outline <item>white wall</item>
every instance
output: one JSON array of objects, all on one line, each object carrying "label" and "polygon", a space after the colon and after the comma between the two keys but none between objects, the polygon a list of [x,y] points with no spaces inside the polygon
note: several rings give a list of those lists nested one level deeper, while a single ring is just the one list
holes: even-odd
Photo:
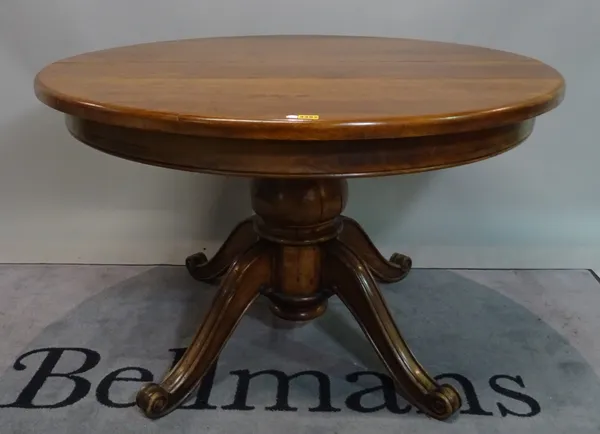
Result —
[{"label": "white wall", "polygon": [[348,213],[361,221],[386,254],[398,249],[412,255],[418,267],[600,267],[600,173],[600,145],[596,140],[600,94],[600,2],[596,0],[393,0],[311,0],[293,1],[271,0],[1,0],[0,11],[0,262],[182,263],[186,255],[204,247],[212,253],[235,223],[249,212],[245,181],[171,171],[119,160],[88,148],[67,135],[61,115],[37,102],[32,91],[33,75],[49,62],[86,51],[147,41],[221,35],[268,34],[348,34],[434,39],[488,46],[533,56],[558,68],[567,77],[567,98],[560,108],[540,118],[533,135],[524,145],[502,156],[469,166],[412,176],[352,181]]}]

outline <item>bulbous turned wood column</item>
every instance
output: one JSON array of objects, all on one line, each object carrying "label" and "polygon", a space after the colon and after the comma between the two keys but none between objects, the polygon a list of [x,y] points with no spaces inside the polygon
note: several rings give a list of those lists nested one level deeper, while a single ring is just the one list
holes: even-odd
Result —
[{"label": "bulbous turned wood column", "polygon": [[272,311],[281,318],[291,320],[308,320],[320,315],[326,310],[327,298],[333,293],[327,288],[323,288],[321,276],[323,259],[320,244],[336,238],[341,232],[343,225],[341,214],[345,207],[347,198],[347,182],[341,179],[303,180],[256,179],[252,183],[251,191],[252,207],[256,214],[254,220],[255,230],[260,237],[278,245],[274,261],[274,286],[265,290],[263,294],[270,298]]}]

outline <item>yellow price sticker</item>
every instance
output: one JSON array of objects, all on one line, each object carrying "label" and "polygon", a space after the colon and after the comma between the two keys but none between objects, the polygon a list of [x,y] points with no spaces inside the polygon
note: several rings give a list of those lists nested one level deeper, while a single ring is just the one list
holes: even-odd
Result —
[{"label": "yellow price sticker", "polygon": [[300,114],[296,115],[290,115],[286,116],[286,118],[291,119],[313,120],[317,120],[319,119],[319,115],[313,114]]}]

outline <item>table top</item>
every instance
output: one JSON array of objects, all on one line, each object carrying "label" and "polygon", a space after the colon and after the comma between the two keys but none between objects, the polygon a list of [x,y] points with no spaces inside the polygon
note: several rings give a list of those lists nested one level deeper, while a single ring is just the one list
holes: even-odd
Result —
[{"label": "table top", "polygon": [[563,78],[556,70],[536,60],[515,54],[478,47],[446,43],[392,38],[328,36],[260,36],[212,38],[162,42],[116,48],[79,55],[51,64],[38,74],[35,84],[37,96],[48,105],[70,114],[110,124],[155,130],[218,137],[312,140],[390,138],[459,132],[527,119],[548,111],[560,102],[564,88]]},{"label": "table top", "polygon": [[535,117],[556,107],[563,98],[565,85],[562,76],[553,68],[526,56],[479,47],[428,41],[389,38],[334,36],[254,36],[213,38],[161,42],[122,47],[78,55],[46,66],[35,78],[35,93],[42,102],[67,114],[67,127],[77,139],[105,152],[139,162],[185,170],[224,174],[272,177],[373,176],[423,171],[464,164],[497,155],[519,144],[531,134]]}]

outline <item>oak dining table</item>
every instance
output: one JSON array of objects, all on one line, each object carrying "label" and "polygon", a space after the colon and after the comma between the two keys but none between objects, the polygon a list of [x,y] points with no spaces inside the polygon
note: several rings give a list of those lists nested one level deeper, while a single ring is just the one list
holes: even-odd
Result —
[{"label": "oak dining table", "polygon": [[[396,385],[398,392],[427,415],[442,421],[458,411],[462,401],[454,386],[437,383],[415,357],[399,331],[385,301],[384,283],[399,282],[410,272],[411,258],[399,252],[386,259],[357,222],[343,213],[348,199],[347,179],[398,175],[441,169],[480,161],[508,151],[526,140],[533,131],[536,118],[560,105],[566,86],[560,72],[540,61],[523,55],[476,46],[412,39],[350,36],[278,35],[272,36],[218,37],[146,43],[79,54],[50,64],[37,74],[34,87],[39,101],[65,114],[68,131],[79,141],[105,153],[131,161],[178,170],[249,178],[252,209],[209,260],[203,253],[192,254],[184,261],[192,278],[218,285],[209,313],[199,320],[199,329],[182,358],[159,383],[145,385],[137,395],[137,405],[150,419],[165,416],[192,394],[216,360],[246,310],[260,296],[268,298],[273,314],[290,321],[308,321],[325,313],[329,297],[338,296],[353,315]],[[442,356],[452,359],[470,355],[453,353],[451,341]]]}]

